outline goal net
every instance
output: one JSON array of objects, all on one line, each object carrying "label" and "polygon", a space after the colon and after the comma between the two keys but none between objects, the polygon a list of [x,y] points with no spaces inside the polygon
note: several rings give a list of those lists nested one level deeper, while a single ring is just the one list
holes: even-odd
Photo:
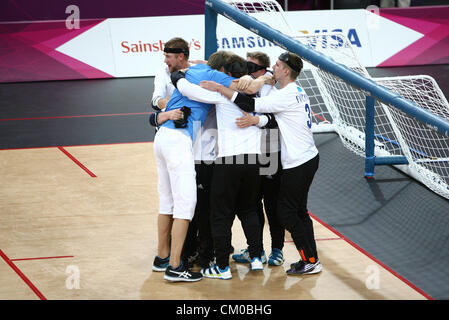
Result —
[{"label": "goal net", "polygon": [[[272,0],[259,1],[255,0],[240,1],[222,0],[221,1],[265,24],[275,31],[286,35],[310,49],[331,59],[336,64],[341,64],[358,74],[399,95],[406,99],[414,102],[423,111],[424,117],[413,116],[392,105],[376,99],[374,106],[374,156],[379,157],[403,156],[408,164],[397,167],[415,178],[440,195],[449,199],[449,145],[448,130],[445,134],[426,123],[429,112],[443,122],[443,128],[449,128],[449,105],[434,79],[428,76],[393,77],[389,78],[371,78],[366,69],[362,66],[349,41],[343,34],[336,33],[320,34],[307,34],[295,33],[289,25],[279,2]],[[349,82],[311,62],[303,56],[304,68],[297,81],[305,90],[310,97],[314,119],[313,132],[335,131],[339,136],[344,146],[362,157],[366,156],[366,97],[368,93]],[[284,51],[282,43],[278,43],[274,40],[265,46],[273,58]],[[249,28],[242,31],[248,40],[253,35],[260,41],[261,36],[256,28]],[[227,21],[218,23],[239,23],[224,12],[224,16]],[[224,33],[223,39],[226,39],[226,28],[217,28],[217,33]],[[244,56],[243,48],[235,48],[233,51]],[[217,48],[230,49],[223,46]],[[218,0],[208,2],[220,2]]]}]

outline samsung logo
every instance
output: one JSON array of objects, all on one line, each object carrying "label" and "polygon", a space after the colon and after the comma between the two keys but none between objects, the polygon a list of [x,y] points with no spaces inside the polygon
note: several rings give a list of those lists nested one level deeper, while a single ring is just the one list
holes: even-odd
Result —
[{"label": "samsung logo", "polygon": [[[217,47],[224,50],[228,49],[257,48],[274,47],[278,46],[285,49],[284,45],[276,41],[273,43],[259,36],[248,36],[246,37],[240,36],[234,37],[225,37],[217,39]],[[318,46],[325,46],[329,45],[333,47],[339,47],[344,46],[344,42],[342,38],[337,35],[323,35],[323,37],[327,37],[327,41],[321,41],[320,39],[310,40],[308,45],[312,47]],[[347,33],[347,38],[351,45],[358,47],[362,47],[360,39],[355,28],[350,28]],[[343,33],[343,29],[328,30],[325,29],[321,30],[316,30],[312,33],[308,31],[301,31],[303,34],[313,34],[318,35],[333,32]]]},{"label": "samsung logo", "polygon": [[224,37],[220,39],[217,39],[217,47],[225,50],[228,49],[253,48],[258,47],[258,48],[271,47],[275,47],[276,45],[269,41],[259,36],[255,37],[256,36],[249,36],[247,37]]}]

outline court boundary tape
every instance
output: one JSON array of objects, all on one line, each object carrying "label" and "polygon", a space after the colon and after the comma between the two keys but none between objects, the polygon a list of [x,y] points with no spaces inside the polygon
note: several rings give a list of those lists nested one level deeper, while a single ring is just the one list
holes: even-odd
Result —
[{"label": "court boundary tape", "polygon": [[2,250],[0,248],[0,255],[3,259],[16,273],[25,283],[39,298],[41,300],[47,300],[46,298],[37,288],[26,276]]},{"label": "court boundary tape", "polygon": [[92,177],[94,178],[98,177],[86,167],[79,161],[69,152],[63,147],[62,146],[58,146],[57,149],[58,149],[62,152],[76,164],[88,174]]},{"label": "court boundary tape", "polygon": [[360,252],[378,264],[393,275],[420,294],[424,296],[427,300],[435,300],[431,296],[402,276],[391,268],[386,265],[362,248],[339,232],[335,229],[324,222],[309,211],[309,215],[316,221],[325,227]]},{"label": "court boundary tape", "polygon": [[19,148],[6,148],[0,149],[0,151],[15,151],[26,150],[43,149],[47,149],[63,147],[63,148],[80,147],[101,146],[110,146],[128,144],[147,144],[154,143],[154,141],[133,141],[129,142],[118,142],[106,143],[88,144],[72,145],[50,146],[25,147]]}]

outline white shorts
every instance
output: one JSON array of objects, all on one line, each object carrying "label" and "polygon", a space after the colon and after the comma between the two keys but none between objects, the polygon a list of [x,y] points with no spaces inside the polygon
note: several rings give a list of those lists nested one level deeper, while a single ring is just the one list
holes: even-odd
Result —
[{"label": "white shorts", "polygon": [[196,188],[196,176],[192,142],[191,138],[180,130],[161,127],[156,133],[154,141],[154,151],[158,174],[158,190],[160,206],[159,214],[173,215],[173,218],[192,220],[194,215],[197,197]]}]

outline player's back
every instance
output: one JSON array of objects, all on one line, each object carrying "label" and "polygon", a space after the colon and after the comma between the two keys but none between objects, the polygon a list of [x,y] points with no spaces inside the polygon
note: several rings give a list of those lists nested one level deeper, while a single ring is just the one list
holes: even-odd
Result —
[{"label": "player's back", "polygon": [[260,154],[261,130],[255,126],[251,126],[244,128],[239,128],[236,123],[236,119],[242,117],[243,114],[240,108],[229,100],[223,97],[223,102],[216,104],[217,127],[218,133],[218,157],[224,157],[242,154]]}]

